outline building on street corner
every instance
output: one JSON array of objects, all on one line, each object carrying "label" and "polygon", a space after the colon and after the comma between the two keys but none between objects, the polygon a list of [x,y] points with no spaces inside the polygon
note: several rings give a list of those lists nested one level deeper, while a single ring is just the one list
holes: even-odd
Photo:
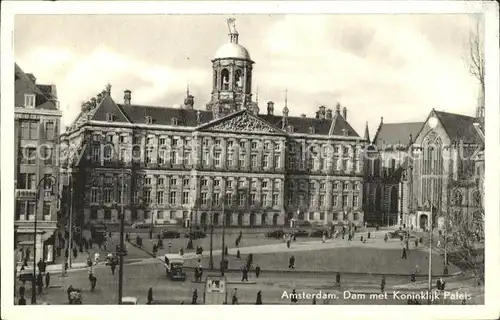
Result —
[{"label": "building on street corner", "polygon": [[[358,135],[347,121],[347,108],[337,104],[334,111],[324,106],[319,106],[314,116],[290,116],[286,97],[278,112],[276,103],[270,100],[262,110],[252,92],[253,61],[248,50],[239,43],[239,36],[233,21],[228,21],[229,42],[219,47],[212,62],[213,78],[210,99],[203,110],[195,108],[195,99],[188,88],[184,102],[181,107],[146,106],[134,101],[131,90],[126,90],[120,104],[111,98],[111,85],[81,106],[81,113],[61,137],[62,175],[66,184],[72,176],[76,216],[84,223],[93,222],[118,223],[121,199],[125,201],[125,220],[129,223],[141,221],[206,225],[212,221],[214,225],[239,226],[283,226],[293,219],[319,223],[363,223],[363,156],[366,140]],[[123,183],[125,192],[120,194]],[[221,214],[224,206],[226,215]]]},{"label": "building on street corner", "polygon": [[[57,187],[59,176],[57,150],[58,146],[60,121],[62,114],[59,107],[55,85],[45,85],[37,83],[35,76],[24,72],[16,63],[15,68],[15,133],[14,137],[15,145],[15,221],[17,249],[25,251],[29,247],[31,253],[29,258],[37,260],[41,257],[50,262],[54,260],[54,252],[57,239],[54,235],[57,225],[59,210]],[[54,178],[45,178],[38,191],[37,184],[45,177],[52,177]],[[33,257],[33,246],[36,242],[36,257]],[[40,192],[38,207],[36,204],[37,192]],[[34,223],[37,219],[37,231],[35,236]],[[35,213],[35,208],[39,209]]]}]

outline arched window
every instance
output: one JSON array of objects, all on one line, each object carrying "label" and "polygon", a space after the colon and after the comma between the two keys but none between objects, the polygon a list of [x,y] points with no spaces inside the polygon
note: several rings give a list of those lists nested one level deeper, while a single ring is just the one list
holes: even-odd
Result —
[{"label": "arched window", "polygon": [[242,71],[241,69],[237,69],[235,72],[235,80],[234,78],[235,88],[239,91],[243,89],[244,80],[243,78]]},{"label": "arched window", "polygon": [[261,216],[261,225],[263,226],[267,225],[267,214],[265,213],[264,212]]},{"label": "arched window", "polygon": [[221,89],[224,90],[229,90],[230,77],[229,76],[229,70],[227,69],[222,69],[221,74],[221,80],[220,78],[221,84]]}]

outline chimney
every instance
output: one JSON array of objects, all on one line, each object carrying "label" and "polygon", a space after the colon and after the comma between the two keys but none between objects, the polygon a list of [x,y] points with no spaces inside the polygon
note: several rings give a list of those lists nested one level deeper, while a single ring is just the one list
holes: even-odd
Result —
[{"label": "chimney", "polygon": [[325,111],[327,112],[326,113],[325,117],[327,120],[331,120],[332,118],[332,111],[333,110],[329,109]]},{"label": "chimney", "polygon": [[320,113],[321,112],[317,111],[316,112],[315,118],[318,119],[320,118]]},{"label": "chimney", "polygon": [[31,73],[27,73],[26,76],[34,83],[32,84],[36,84],[36,77]]},{"label": "chimney", "polygon": [[344,105],[343,110],[343,117],[346,121],[347,119],[347,109]]},{"label": "chimney", "polygon": [[319,119],[325,119],[325,108],[326,110],[325,106],[320,106],[319,109]]},{"label": "chimney", "polygon": [[97,96],[97,103],[100,103],[101,102],[103,98],[103,94],[101,93],[100,92]]},{"label": "chimney", "polygon": [[274,102],[272,101],[268,101],[267,104],[267,114],[269,115],[273,115],[274,111]]},{"label": "chimney", "polygon": [[131,103],[131,91],[127,89],[127,90],[124,91],[124,104],[126,105],[130,105]]},{"label": "chimney", "polygon": [[301,116],[300,114],[301,118],[306,118],[306,114],[301,114]]}]

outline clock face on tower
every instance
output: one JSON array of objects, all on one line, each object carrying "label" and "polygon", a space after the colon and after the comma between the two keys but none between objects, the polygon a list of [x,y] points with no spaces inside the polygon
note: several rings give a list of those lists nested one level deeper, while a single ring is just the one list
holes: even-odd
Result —
[{"label": "clock face on tower", "polygon": [[438,119],[434,116],[430,118],[428,122],[429,126],[433,129],[437,127],[438,123]]}]

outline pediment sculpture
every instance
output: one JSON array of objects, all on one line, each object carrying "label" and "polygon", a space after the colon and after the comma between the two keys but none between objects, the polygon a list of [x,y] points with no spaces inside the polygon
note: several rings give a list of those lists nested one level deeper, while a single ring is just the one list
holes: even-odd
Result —
[{"label": "pediment sculpture", "polygon": [[280,133],[280,131],[274,128],[268,124],[263,121],[256,118],[252,116],[247,113],[243,113],[234,117],[221,122],[212,126],[207,127],[206,129],[211,130],[231,131],[242,132],[253,132],[276,133]]}]

